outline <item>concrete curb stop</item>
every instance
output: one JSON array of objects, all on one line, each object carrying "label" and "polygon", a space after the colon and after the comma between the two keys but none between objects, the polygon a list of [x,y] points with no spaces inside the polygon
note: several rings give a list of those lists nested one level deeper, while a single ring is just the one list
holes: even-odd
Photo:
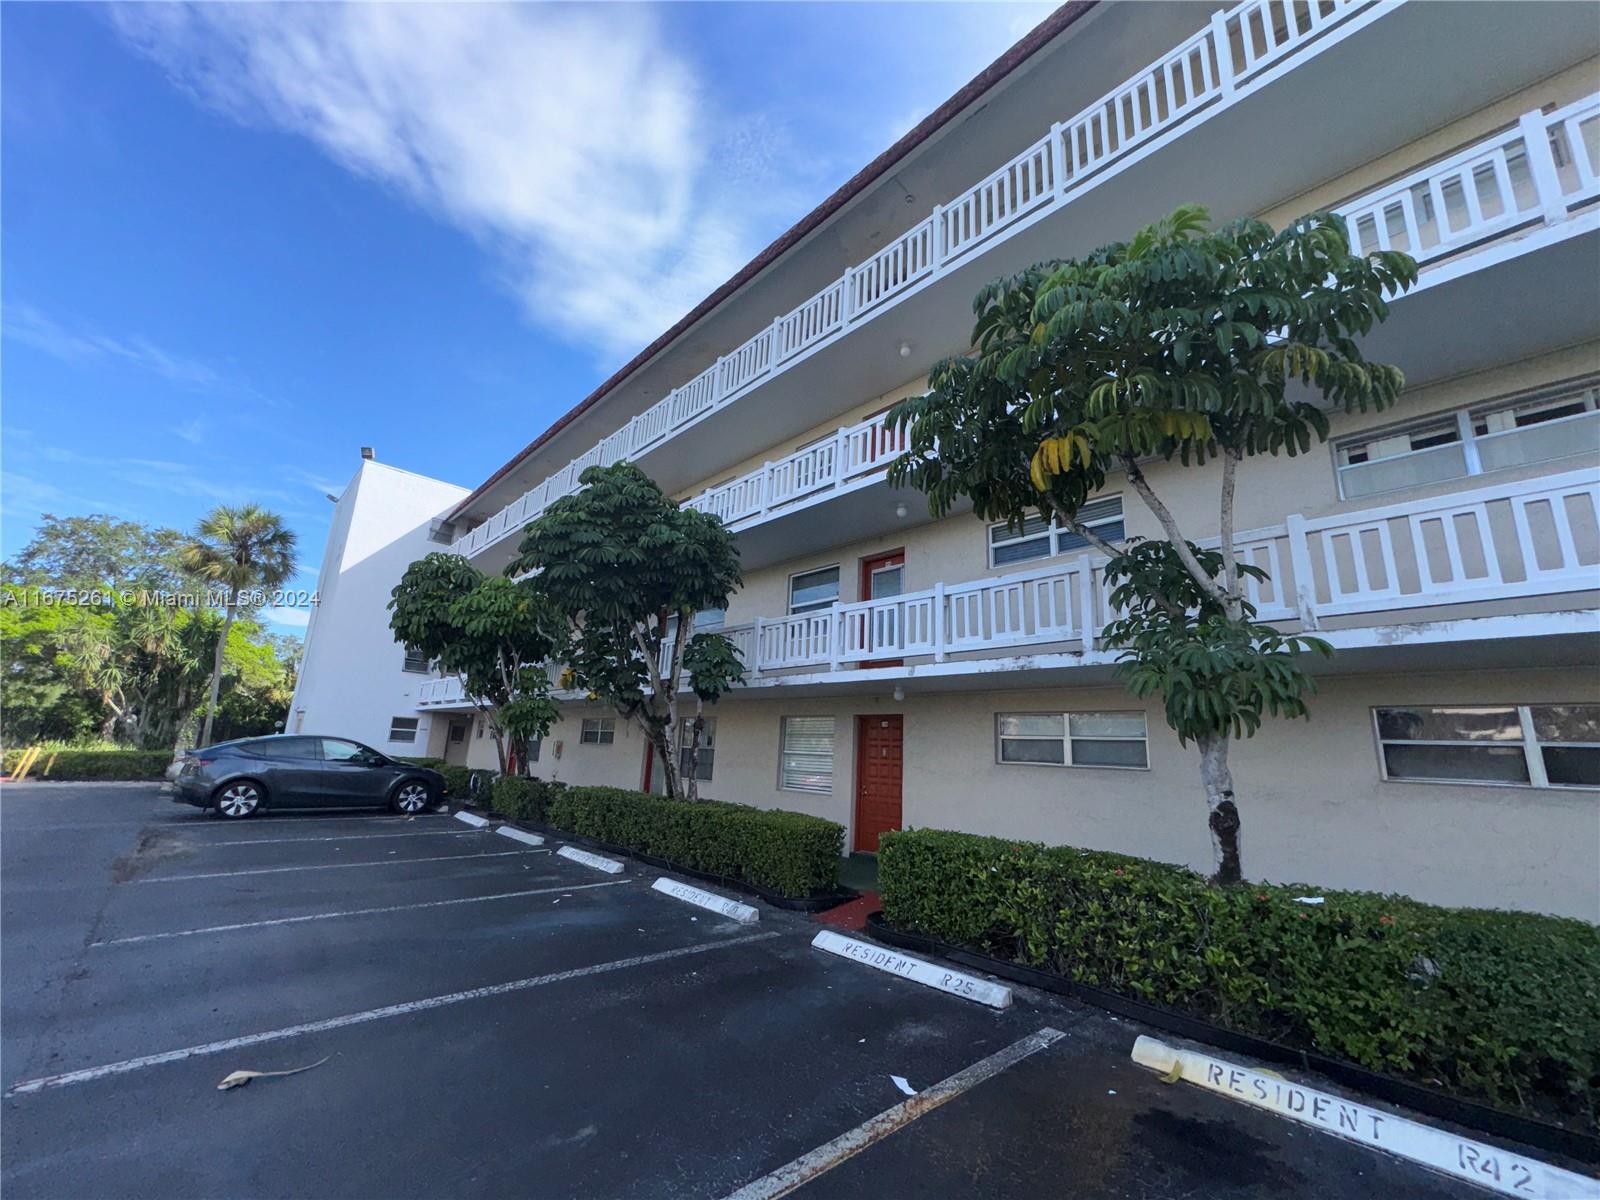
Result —
[{"label": "concrete curb stop", "polygon": [[483,818],[475,814],[463,810],[459,810],[454,814],[455,818],[475,827],[482,828],[487,826],[491,823]]},{"label": "concrete curb stop", "polygon": [[501,825],[496,828],[495,832],[500,835],[533,846],[541,845],[545,842],[542,836],[526,832],[508,825]]},{"label": "concrete curb stop", "polygon": [[740,923],[747,924],[759,921],[759,911],[753,907],[667,877],[660,877],[652,885],[652,889],[685,902],[711,911]]},{"label": "concrete curb stop", "polygon": [[1133,1061],[1176,1083],[1179,1079],[1332,1135],[1406,1159],[1503,1195],[1554,1200],[1595,1200],[1600,1197],[1600,1182],[1529,1158],[1336,1095],[1325,1093],[1258,1070],[1226,1062],[1196,1051],[1180,1050],[1148,1036],[1139,1036],[1130,1053]]},{"label": "concrete curb stop", "polygon": [[841,956],[936,989],[998,1009],[1008,1008],[1012,1000],[1012,990],[1005,986],[946,968],[827,930],[817,933],[812,943],[813,947]]},{"label": "concrete curb stop", "polygon": [[564,846],[556,851],[557,855],[591,868],[613,874],[623,872],[624,863],[569,846]]}]

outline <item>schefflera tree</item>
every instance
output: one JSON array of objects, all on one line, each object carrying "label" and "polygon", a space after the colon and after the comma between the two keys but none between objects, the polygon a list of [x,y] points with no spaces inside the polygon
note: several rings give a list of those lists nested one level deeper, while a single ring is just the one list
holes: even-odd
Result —
[{"label": "schefflera tree", "polygon": [[485,575],[460,555],[436,551],[411,564],[392,593],[390,627],[397,640],[461,680],[465,695],[484,718],[495,745],[500,773],[528,774],[529,744],[544,737],[559,715],[546,665],[563,639],[564,625],[535,580]]},{"label": "schefflera tree", "polygon": [[[637,467],[624,463],[584,470],[579,491],[557,501],[528,526],[510,573],[534,573],[567,626],[567,673],[561,682],[611,706],[624,721],[635,723],[655,750],[670,797],[698,800],[697,776],[706,707],[744,678],[744,667],[731,641],[719,633],[694,631],[697,613],[727,607],[729,596],[741,583],[734,539],[716,516],[680,507]],[[685,764],[676,753],[684,690],[694,697]]]},{"label": "schefflera tree", "polygon": [[[1400,369],[1364,359],[1358,341],[1388,315],[1388,298],[1415,283],[1416,263],[1401,252],[1353,253],[1341,218],[1316,212],[1279,231],[1256,219],[1212,229],[1205,208],[1191,205],[1121,241],[1074,260],[1042,263],[979,291],[972,352],[937,364],[927,394],[900,402],[887,418],[908,432],[908,451],[890,466],[890,481],[925,492],[935,517],[966,497],[982,519],[1019,526],[1032,512],[1071,530],[1105,555],[1111,606],[1120,614],[1103,630],[1105,644],[1120,651],[1119,675],[1134,696],[1161,696],[1168,726],[1198,749],[1217,883],[1242,879],[1239,801],[1228,761],[1231,741],[1256,734],[1265,716],[1306,717],[1313,686],[1303,656],[1332,653],[1323,641],[1257,624],[1245,581],[1266,575],[1234,553],[1235,503],[1241,465],[1257,455],[1302,454],[1328,437],[1327,410],[1382,410],[1398,400],[1404,383]],[[1164,532],[1162,538],[1111,546],[1077,517],[1115,471],[1139,497]],[[1207,520],[1192,503],[1180,514],[1159,495],[1145,471],[1151,463],[1215,473],[1217,550],[1201,549],[1183,525]]]}]

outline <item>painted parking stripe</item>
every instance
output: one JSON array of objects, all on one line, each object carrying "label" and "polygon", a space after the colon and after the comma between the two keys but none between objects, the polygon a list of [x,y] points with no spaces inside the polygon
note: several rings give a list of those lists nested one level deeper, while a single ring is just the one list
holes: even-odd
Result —
[{"label": "painted parking stripe", "polygon": [[652,885],[652,889],[688,903],[717,913],[741,923],[754,923],[759,921],[759,911],[753,907],[667,877],[660,877]]},{"label": "painted parking stripe", "polygon": [[408,864],[453,861],[465,861],[549,852],[531,849],[527,850],[502,851],[463,855],[452,855],[405,859],[388,859],[369,862],[300,865],[265,868],[253,868],[230,871],[198,873],[142,878],[134,881],[143,884],[160,883],[330,869],[349,869],[367,867],[389,867]]},{"label": "painted parking stripe", "polygon": [[543,845],[544,840],[542,836],[534,834],[506,825],[501,825],[494,831],[500,835],[533,846]]},{"label": "painted parking stripe", "polygon": [[620,873],[624,868],[624,864],[618,861],[575,848],[571,846],[563,846],[556,853],[560,856],[591,868],[609,873]]},{"label": "painted parking stripe", "polygon": [[933,1110],[1066,1036],[1063,1032],[1047,1026],[972,1065],[874,1117],[829,1142],[731,1193],[725,1200],[775,1200],[790,1193]]},{"label": "painted parking stripe", "polygon": [[442,829],[399,833],[368,834],[358,833],[319,836],[252,838],[217,841],[201,841],[187,843],[186,847],[201,848],[229,846],[243,846],[294,843],[314,843],[359,840],[383,840],[429,836],[468,837],[481,831],[475,830]]},{"label": "painted parking stripe", "polygon": [[271,1042],[281,1041],[450,1006],[474,1000],[510,994],[561,982],[619,971],[777,937],[777,932],[763,932],[687,946],[431,997],[184,1048],[17,1083],[5,1092],[8,1097],[78,1084],[158,1066]]},{"label": "painted parking stripe", "polygon": [[454,814],[456,819],[479,828],[489,825],[489,821],[482,817],[464,810],[459,810]]},{"label": "painted parking stripe", "polygon": [[1550,1200],[1583,1200],[1600,1196],[1600,1182],[1580,1175],[1335,1095],[1186,1049],[1180,1050],[1151,1037],[1140,1036],[1132,1049],[1133,1062],[1170,1077],[1176,1068],[1180,1079],[1327,1133],[1408,1160],[1505,1195]]},{"label": "painted parking stripe", "polygon": [[1009,1008],[1012,998],[1011,988],[864,942],[849,938],[829,930],[822,930],[813,940],[812,947],[842,956],[903,978],[999,1009]]},{"label": "painted parking stripe", "polygon": [[542,888],[486,895],[360,909],[329,912],[131,936],[91,943],[90,948],[107,947],[183,937],[286,925],[315,921],[389,913],[476,903],[560,892],[564,894],[580,890],[614,886],[628,881],[614,880],[581,885]]}]

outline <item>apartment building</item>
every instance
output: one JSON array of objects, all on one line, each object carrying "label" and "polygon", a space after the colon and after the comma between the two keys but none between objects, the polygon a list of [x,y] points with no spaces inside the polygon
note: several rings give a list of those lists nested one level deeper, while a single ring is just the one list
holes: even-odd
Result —
[{"label": "apartment building", "polygon": [[[983,283],[1044,258],[1078,255],[1195,200],[1221,220],[1254,213],[1278,224],[1316,208],[1341,213],[1361,247],[1406,249],[1423,273],[1364,349],[1406,371],[1404,402],[1384,415],[1335,416],[1328,446],[1306,457],[1250,460],[1239,473],[1238,547],[1272,577],[1252,595],[1263,620],[1331,642],[1310,722],[1272,722],[1234,752],[1248,875],[1406,893],[1442,903],[1528,908],[1600,920],[1600,33],[1589,5],[1358,0],[1249,0],[1219,12],[1186,3],[1069,3],[476,489],[437,506],[457,551],[488,572],[509,563],[524,526],[593,464],[632,460],[683,503],[719,515],[736,535],[746,580],[725,614],[705,614],[739,645],[749,679],[715,707],[700,769],[704,795],[821,814],[846,826],[848,849],[871,852],[887,828],[940,827],[1101,848],[1206,867],[1210,850],[1194,750],[1180,746],[1155,706],[1127,695],[1097,634],[1109,617],[1099,557],[1059,528],[992,528],[965,510],[931,521],[922,496],[889,488],[884,470],[903,447],[879,414],[924,386],[932,362],[967,348],[973,295]],[[341,733],[347,704],[385,705],[396,736],[374,744],[490,767],[494,749],[453,678],[388,689],[351,664],[345,689],[301,689],[295,721]],[[642,736],[610,712],[570,696],[533,769],[571,783],[658,785]],[[1142,502],[1114,478],[1085,514],[1109,540],[1159,533]],[[1198,523],[1216,511],[1214,476],[1155,464],[1151,482]],[[377,629],[397,570],[376,596],[351,588],[331,599]],[[313,678],[331,619],[326,596],[306,653]]]}]

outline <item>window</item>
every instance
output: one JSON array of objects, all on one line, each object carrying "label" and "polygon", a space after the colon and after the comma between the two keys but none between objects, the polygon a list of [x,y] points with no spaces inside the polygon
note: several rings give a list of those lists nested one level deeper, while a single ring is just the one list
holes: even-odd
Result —
[{"label": "window", "polygon": [[1486,405],[1335,443],[1335,461],[1341,497],[1351,499],[1582,454],[1593,455],[1600,451],[1600,386],[1592,378],[1492,402]]},{"label": "window", "polygon": [[581,723],[580,744],[609,745],[614,743],[614,718],[584,718]]},{"label": "window", "polygon": [[1383,777],[1392,781],[1459,782],[1544,787],[1600,787],[1600,704],[1523,705],[1379,708],[1374,710]]},{"label": "window", "polygon": [[449,727],[448,734],[448,739],[451,744],[460,744],[465,743],[468,725],[458,722],[452,722]]},{"label": "window", "polygon": [[[1026,519],[1021,530],[1003,525],[992,526],[989,531],[990,566],[996,567],[1068,553],[1085,548],[1089,543],[1081,535],[1035,516]],[[1114,543],[1122,541],[1125,535],[1121,496],[1112,496],[1086,503],[1079,511],[1079,521],[1104,540]]]},{"label": "window", "polygon": [[419,726],[419,718],[394,717],[391,722],[388,738],[390,742],[411,743],[415,741]]},{"label": "window", "polygon": [[287,737],[271,737],[243,744],[242,749],[251,756],[269,758],[312,759],[320,758],[317,738],[289,736]]},{"label": "window", "polygon": [[997,760],[1003,764],[1110,767],[1143,769],[1148,767],[1146,716],[1141,712],[1077,712],[1069,713],[1040,713],[996,714]]},{"label": "window", "polygon": [[781,723],[779,788],[783,790],[819,794],[831,794],[833,789],[833,769],[835,722],[833,717],[783,717]]},{"label": "window", "polygon": [[712,608],[698,612],[695,616],[693,630],[697,633],[719,631],[726,625],[726,609]]},{"label": "window", "polygon": [[839,599],[839,565],[829,567],[790,576],[789,613],[793,615],[828,608]]},{"label": "window", "polygon": [[430,673],[430,664],[428,658],[421,652],[406,648],[403,663],[403,670],[412,673]]},{"label": "window", "polygon": [[[708,717],[704,721],[699,735],[695,777],[698,781],[707,782],[712,779],[715,750],[716,720]],[[692,720],[680,721],[679,754],[680,758],[679,771],[686,777],[690,768],[691,752],[694,742],[694,724]]]}]

